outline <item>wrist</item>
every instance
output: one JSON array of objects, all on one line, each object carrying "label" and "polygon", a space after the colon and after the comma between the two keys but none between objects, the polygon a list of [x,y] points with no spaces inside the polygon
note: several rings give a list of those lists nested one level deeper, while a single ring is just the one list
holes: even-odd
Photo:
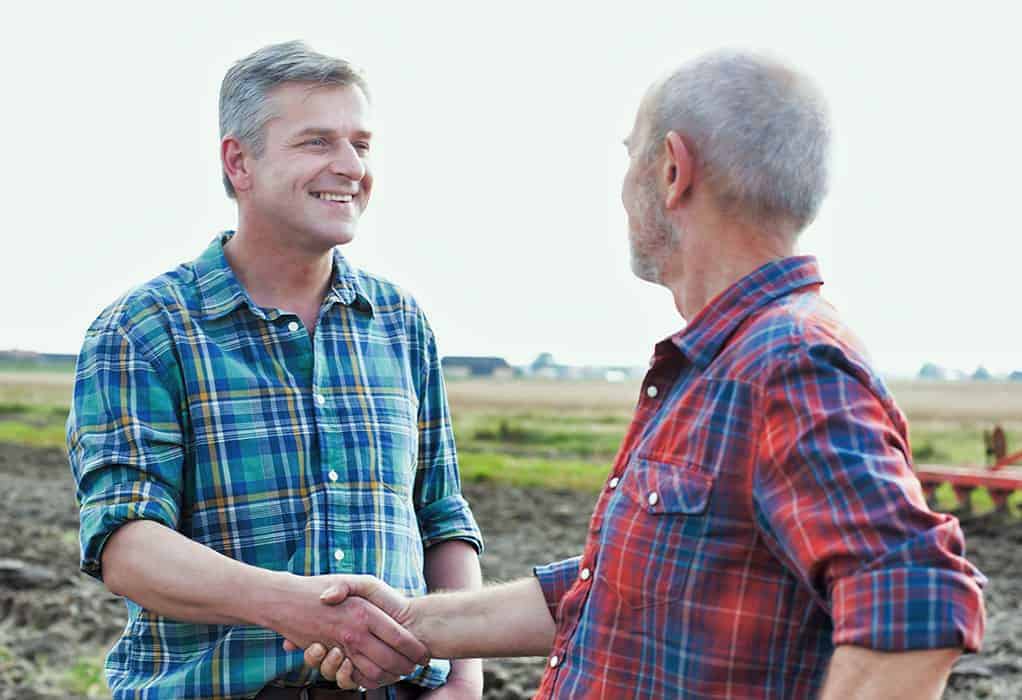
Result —
[{"label": "wrist", "polygon": [[236,616],[249,624],[281,632],[282,624],[292,616],[288,612],[289,606],[295,602],[302,591],[304,580],[308,578],[286,572],[257,569],[249,588],[250,594],[245,596],[235,596],[230,603],[236,608]]},{"label": "wrist", "polygon": [[482,692],[484,683],[483,676],[483,668],[481,659],[457,659],[451,661],[451,669],[448,678],[448,684],[455,684],[468,689],[477,689]]}]

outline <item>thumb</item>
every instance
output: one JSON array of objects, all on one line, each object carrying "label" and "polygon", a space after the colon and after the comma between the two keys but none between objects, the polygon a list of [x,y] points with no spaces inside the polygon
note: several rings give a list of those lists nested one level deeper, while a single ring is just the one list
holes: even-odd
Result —
[{"label": "thumb", "polygon": [[320,595],[320,601],[325,604],[332,605],[337,605],[344,601],[352,592],[351,587],[343,579],[335,582],[323,591]]},{"label": "thumb", "polygon": [[349,595],[361,597],[369,601],[391,617],[397,620],[405,619],[409,602],[407,598],[381,580],[369,575],[360,576],[352,576],[347,579],[349,586]]}]

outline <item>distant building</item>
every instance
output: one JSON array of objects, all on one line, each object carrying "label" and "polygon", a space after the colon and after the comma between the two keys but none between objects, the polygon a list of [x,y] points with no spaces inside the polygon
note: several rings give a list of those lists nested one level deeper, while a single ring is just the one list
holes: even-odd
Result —
[{"label": "distant building", "polygon": [[444,374],[447,378],[458,378],[481,377],[503,379],[511,378],[513,374],[512,368],[503,358],[493,357],[447,356],[442,359],[441,363]]},{"label": "distant building", "polygon": [[1016,370],[1011,372],[1008,377],[1009,381],[1022,382],[1022,370]]}]

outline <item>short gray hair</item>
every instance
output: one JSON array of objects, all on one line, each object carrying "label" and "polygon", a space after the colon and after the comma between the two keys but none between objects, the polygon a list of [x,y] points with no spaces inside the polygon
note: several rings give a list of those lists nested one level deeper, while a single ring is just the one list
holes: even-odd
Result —
[{"label": "short gray hair", "polygon": [[800,231],[814,219],[827,190],[830,130],[826,104],[812,82],[777,61],[755,54],[731,51],[711,53],[679,68],[660,83],[650,105],[650,138],[647,160],[659,154],[668,131],[681,133],[724,210],[759,224],[788,224]]},{"label": "short gray hair", "polygon": [[[236,62],[227,72],[221,85],[219,100],[219,123],[221,140],[228,135],[250,147],[256,157],[261,157],[265,148],[265,125],[274,116],[268,103],[268,93],[281,84],[292,82],[313,83],[324,86],[357,86],[369,98],[368,86],[362,73],[345,60],[327,56],[314,51],[301,41],[291,41],[264,47]],[[224,171],[223,180],[228,197],[236,197],[233,185]]]}]

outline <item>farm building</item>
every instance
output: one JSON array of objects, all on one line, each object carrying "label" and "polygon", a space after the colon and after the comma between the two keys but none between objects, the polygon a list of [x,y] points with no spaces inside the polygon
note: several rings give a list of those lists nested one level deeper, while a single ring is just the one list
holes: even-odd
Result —
[{"label": "farm building", "polygon": [[503,358],[493,357],[446,356],[441,362],[445,377],[450,378],[484,377],[506,379],[513,377],[513,371],[510,365]]}]

